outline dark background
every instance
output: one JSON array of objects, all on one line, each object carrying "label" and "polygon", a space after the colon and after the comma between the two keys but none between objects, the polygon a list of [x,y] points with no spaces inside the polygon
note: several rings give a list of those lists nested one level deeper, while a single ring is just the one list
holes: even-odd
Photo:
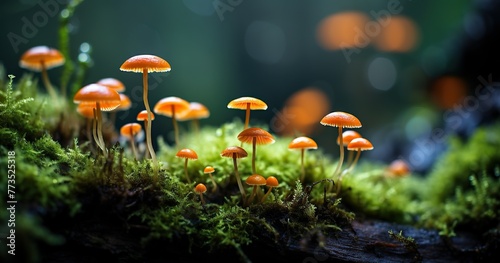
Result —
[{"label": "dark background", "polygon": [[[395,1],[379,0],[365,1],[335,0],[302,1],[294,0],[223,0],[143,1],[122,0],[104,1],[87,0],[80,5],[71,21],[71,59],[77,62],[81,43],[90,43],[92,65],[83,83],[89,84],[105,77],[113,77],[122,81],[127,87],[126,93],[134,102],[130,112],[118,113],[117,126],[134,121],[137,113],[143,109],[140,74],[121,72],[118,67],[129,57],[139,54],[155,54],[171,63],[172,71],[168,73],[156,73],[155,78],[150,77],[150,86],[160,79],[158,87],[149,92],[150,105],[167,96],[175,96],[205,104],[211,111],[211,117],[201,121],[202,125],[219,125],[244,116],[244,112],[225,108],[229,101],[241,96],[254,96],[268,103],[268,110],[251,113],[253,121],[268,125],[271,132],[280,133],[282,127],[275,124],[277,116],[293,93],[308,87],[316,87],[329,102],[328,111],[345,111],[356,115],[364,125],[359,131],[374,144],[375,150],[366,154],[367,158],[387,162],[398,157],[407,159],[416,171],[425,172],[445,144],[443,140],[429,140],[434,132],[442,128],[448,133],[461,133],[465,126],[475,127],[482,122],[464,118],[463,125],[448,128],[447,119],[468,96],[473,96],[477,85],[484,85],[478,78],[496,81],[499,75],[499,3],[492,0],[396,1],[401,12],[391,17],[404,17],[413,27],[407,30],[415,40],[409,49],[402,51],[390,51],[379,48],[371,37],[369,45],[361,47],[346,60],[343,50],[327,48],[319,41],[319,28],[328,16],[354,11],[373,21]],[[8,74],[20,75],[27,71],[18,67],[19,56],[28,48],[39,45],[58,46],[59,16],[51,14],[43,7],[50,3],[53,8],[63,10],[65,1],[23,1],[1,1],[0,6],[0,60]],[[318,121],[306,135],[315,138],[322,149],[337,156],[336,129],[321,126]],[[170,118],[158,117],[153,126],[153,135],[165,135],[172,130]],[[435,82],[444,76],[458,78],[458,84],[450,85],[436,96]],[[35,22],[39,18],[35,33],[27,37],[22,31],[27,21]],[[24,36],[27,42],[14,46],[9,39],[9,33]],[[49,71],[53,83],[57,86],[61,68]],[[293,122],[294,117],[281,114],[278,118],[291,118],[284,123]],[[450,103],[443,106],[443,96],[452,98]],[[475,108],[468,107],[481,118],[484,114]],[[496,110],[491,118],[485,121],[498,118]],[[418,160],[418,156],[426,156],[427,161]],[[454,96],[456,89],[461,96]],[[314,108],[315,101],[308,103]],[[213,6],[220,8],[218,13]]]}]

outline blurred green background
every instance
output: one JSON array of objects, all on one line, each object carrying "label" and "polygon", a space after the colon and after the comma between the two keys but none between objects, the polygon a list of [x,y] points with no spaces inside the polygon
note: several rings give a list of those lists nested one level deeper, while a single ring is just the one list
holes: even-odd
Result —
[{"label": "blurred green background", "polygon": [[[306,1],[290,0],[255,0],[105,1],[86,0],[78,6],[71,22],[71,57],[77,62],[82,42],[90,44],[92,65],[85,77],[84,84],[89,84],[105,77],[117,78],[125,84],[133,105],[129,112],[119,113],[117,119],[119,124],[135,121],[136,114],[143,109],[140,74],[121,72],[118,67],[129,57],[139,54],[155,54],[167,60],[172,66],[172,72],[150,75],[150,86],[158,81],[158,87],[150,90],[149,100],[152,105],[165,96],[175,96],[205,104],[212,114],[209,118],[201,121],[202,125],[219,125],[237,118],[243,119],[244,112],[225,108],[229,101],[241,96],[252,96],[264,100],[270,107],[265,111],[254,111],[250,122],[268,125],[270,130],[279,134],[306,134],[316,139],[321,147],[336,154],[336,129],[319,125],[320,118],[314,116],[307,129],[293,126],[299,117],[284,108],[292,94],[308,87],[314,87],[315,94],[326,99],[327,105],[316,99],[304,102],[305,108],[323,107],[320,114],[336,111],[346,111],[357,116],[364,125],[359,131],[374,143],[375,149],[370,155],[375,159],[386,161],[408,153],[390,143],[393,135],[409,141],[423,135],[427,135],[444,121],[443,111],[451,108],[433,100],[431,82],[448,73],[460,76],[457,90],[468,93],[478,84],[477,76],[498,72],[498,66],[492,66],[499,53],[483,53],[483,57],[472,56],[469,60],[464,59],[464,54],[470,53],[469,43],[487,43],[498,31],[498,24],[490,12],[498,11],[498,4],[488,0],[402,1],[374,0],[369,1],[329,0]],[[28,48],[39,45],[58,46],[57,32],[59,17],[50,13],[55,9],[62,10],[67,1],[44,1],[23,0],[0,2],[1,46],[1,61],[9,74],[20,75],[27,71],[18,67],[19,56]],[[158,117],[153,126],[153,134],[161,135],[172,131],[170,118]],[[53,83],[57,85],[61,68],[49,71]],[[26,35],[26,22],[35,25],[36,31]],[[23,42],[12,44],[13,33],[24,38]],[[471,52],[486,52],[481,45]]]}]

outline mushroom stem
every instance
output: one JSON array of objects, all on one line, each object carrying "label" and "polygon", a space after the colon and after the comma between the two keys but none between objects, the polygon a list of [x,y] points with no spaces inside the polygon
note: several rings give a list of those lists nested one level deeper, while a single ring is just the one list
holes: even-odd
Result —
[{"label": "mushroom stem", "polygon": [[213,186],[212,192],[216,192],[217,188],[217,185],[212,175],[213,174],[209,174],[210,177],[212,182]]},{"label": "mushroom stem", "polygon": [[96,106],[97,122],[97,132],[99,143],[100,146],[106,157],[108,156],[108,153],[106,148],[105,145],[102,133],[102,113],[100,107],[100,101],[96,102]]},{"label": "mushroom stem", "polygon": [[145,69],[143,69],[143,98],[146,110],[148,114],[148,118],[147,120],[149,125],[147,126],[146,133],[147,147],[154,164],[155,170],[155,175],[157,174],[157,170],[158,164],[154,150],[152,145],[151,130],[152,113],[148,102],[148,71],[145,67]]},{"label": "mushroom stem", "polygon": [[344,155],[344,150],[342,132],[342,126],[339,125],[338,127],[339,137],[339,142],[340,154],[339,161],[335,170],[333,174],[333,176],[334,176],[339,173],[341,167],[343,163]]},{"label": "mushroom stem", "polygon": [[247,103],[246,114],[245,120],[244,129],[248,128],[250,116],[250,103]]},{"label": "mushroom stem", "polygon": [[185,158],[184,168],[185,176],[189,184],[190,183],[191,183],[190,177],[189,177],[187,168],[188,158]]},{"label": "mushroom stem", "polygon": [[304,155],[305,149],[301,149],[301,173],[300,182],[303,182],[305,177],[304,159]]},{"label": "mushroom stem", "polygon": [[255,163],[256,147],[256,137],[253,137],[252,146],[252,173],[255,174],[256,174]]},{"label": "mushroom stem", "polygon": [[269,189],[268,190],[262,198],[261,201],[261,203],[265,202],[265,201],[267,197],[270,193],[273,187],[269,187]]},{"label": "mushroom stem", "polygon": [[93,138],[97,146],[102,149],[102,148],[98,139],[97,130],[97,115],[96,110],[97,109],[93,108],[93,116],[94,114],[93,123]]},{"label": "mushroom stem", "polygon": [[233,161],[235,176],[237,180],[238,186],[240,190],[240,192],[242,196],[243,203],[246,203],[246,194],[239,176],[238,168],[237,167],[237,162],[236,155],[237,154],[233,153]]},{"label": "mushroom stem", "polygon": [[258,185],[254,185],[253,188],[253,190],[249,200],[248,201],[248,205],[250,205],[253,201],[254,198],[256,194],[257,188],[259,187]]},{"label": "mushroom stem", "polygon": [[200,197],[200,202],[201,200],[202,205],[205,205],[205,201],[203,195],[203,193],[199,193]]},{"label": "mushroom stem", "polygon": [[52,99],[55,100],[57,99],[57,95],[55,90],[50,82],[45,64],[42,60],[41,65],[42,63],[42,69],[41,74],[42,72],[42,79],[47,90]]},{"label": "mushroom stem", "polygon": [[349,151],[348,154],[347,164],[349,167],[352,163],[354,155],[354,152],[353,151]]},{"label": "mushroom stem", "polygon": [[356,154],[356,156],[354,160],[351,164],[348,169],[349,172],[353,170],[353,169],[357,163],[359,159],[361,151],[362,150],[358,148],[358,150]]},{"label": "mushroom stem", "polygon": [[174,130],[175,142],[176,146],[179,146],[179,136],[178,127],[177,123],[176,118],[175,106],[173,105],[171,106],[172,110],[172,121]]},{"label": "mushroom stem", "polygon": [[354,160],[351,164],[348,169],[347,169],[341,173],[338,179],[336,192],[336,196],[339,196],[341,190],[342,180],[345,174],[346,174],[350,173],[358,161],[361,151],[361,149],[358,149],[356,156]]},{"label": "mushroom stem", "polygon": [[135,160],[138,160],[137,152],[135,146],[135,141],[134,143],[135,136],[133,132],[132,126],[129,127],[131,136],[130,138],[130,142],[132,150]]}]

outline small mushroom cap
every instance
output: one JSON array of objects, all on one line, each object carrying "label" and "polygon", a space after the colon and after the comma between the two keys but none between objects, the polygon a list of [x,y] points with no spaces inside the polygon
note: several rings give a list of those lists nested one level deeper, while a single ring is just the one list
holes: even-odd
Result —
[{"label": "small mushroom cap", "polygon": [[251,127],[246,129],[239,133],[237,137],[239,141],[243,142],[244,143],[251,143],[253,142],[253,138],[256,138],[256,144],[262,145],[263,144],[271,144],[275,142],[275,140],[273,136],[268,132],[260,128],[256,127]]},{"label": "small mushroom cap", "polygon": [[242,147],[236,146],[230,146],[223,150],[220,155],[222,156],[220,157],[226,157],[233,158],[234,155],[234,158],[242,158],[247,157],[248,153]]},{"label": "small mushroom cap", "polygon": [[75,95],[73,101],[78,104],[87,104],[92,105],[92,107],[96,108],[96,103],[100,101],[100,109],[103,111],[110,111],[116,109],[120,104],[120,95],[114,90],[106,86],[101,85],[93,83],[85,86],[80,89]]},{"label": "small mushroom cap", "polygon": [[372,143],[368,140],[364,138],[355,138],[348,144],[347,149],[353,151],[357,151],[358,149],[362,151],[368,150],[372,150],[373,148],[373,147]]},{"label": "small mushroom cap", "polygon": [[301,136],[296,138],[291,141],[288,147],[290,149],[317,149],[317,143],[312,139],[308,137],[304,136]]},{"label": "small mushroom cap", "polygon": [[206,186],[204,184],[200,183],[199,184],[198,183],[194,189],[195,192],[199,194],[202,194],[206,192],[207,190]]},{"label": "small mushroom cap", "polygon": [[60,66],[64,64],[65,60],[64,56],[57,50],[46,46],[35,46],[26,51],[21,57],[19,64],[20,67],[28,69],[35,71],[42,71],[42,63],[46,69],[49,69]]},{"label": "small mushroom cap", "polygon": [[207,173],[211,173],[215,172],[215,169],[211,166],[207,166],[204,168],[204,172],[205,174]]},{"label": "small mushroom cap", "polygon": [[258,174],[254,174],[250,176],[246,179],[246,184],[253,186],[258,185],[256,186],[266,185],[266,179],[262,176]]},{"label": "small mushroom cap", "polygon": [[194,150],[186,148],[179,150],[176,155],[176,157],[183,158],[191,159],[193,160],[197,160],[198,158],[197,154]]},{"label": "small mushroom cap", "polygon": [[137,123],[127,123],[120,128],[120,134],[128,138],[133,137],[139,133],[142,129],[141,125]]},{"label": "small mushroom cap", "polygon": [[113,78],[104,78],[95,83],[102,85],[107,86],[117,91],[118,92],[123,92],[125,91],[125,87],[123,83],[117,79]]},{"label": "small mushroom cap", "polygon": [[173,112],[172,108],[174,108],[176,114],[176,118],[178,115],[180,116],[189,110],[189,102],[185,100],[178,97],[170,96],[171,97],[166,97],[157,102],[154,107],[153,111],[158,114],[166,116],[171,117],[173,116]]},{"label": "small mushroom cap", "polygon": [[[353,130],[347,130],[342,133],[343,145],[346,146],[348,145],[350,141],[356,138],[360,138],[362,137],[361,134]],[[337,144],[341,143],[340,142],[340,137],[337,137]]]},{"label": "small mushroom cap", "polygon": [[266,103],[259,99],[252,97],[240,97],[229,102],[227,106],[227,108],[234,109],[240,109],[245,110],[247,109],[247,105],[250,105],[250,109],[253,110],[266,110],[268,106],[267,105]]},{"label": "small mushroom cap", "polygon": [[388,171],[394,176],[404,176],[410,173],[410,169],[408,163],[401,159],[397,159],[393,161],[392,161],[388,167]]},{"label": "small mushroom cap", "polygon": [[198,102],[190,102],[189,105],[189,110],[184,112],[185,113],[176,117],[180,121],[185,121],[195,119],[201,119],[208,118],[210,115],[208,108],[204,105]]},{"label": "small mushroom cap", "polygon": [[276,177],[272,176],[269,176],[266,180],[266,186],[271,187],[278,187],[279,183]]},{"label": "small mushroom cap", "polygon": [[147,69],[147,72],[167,72],[171,70],[171,67],[169,63],[163,59],[157,56],[153,55],[137,55],[128,59],[121,65],[120,70],[123,71],[142,73],[144,69]]},{"label": "small mushroom cap", "polygon": [[[138,113],[137,118],[138,121],[147,121],[148,119],[148,114],[147,110],[142,110],[142,111]],[[151,114],[151,120],[154,120],[155,118],[155,116],[152,111]]]},{"label": "small mushroom cap", "polygon": [[319,122],[323,125],[327,126],[340,127],[338,126],[349,128],[358,128],[362,126],[361,122],[358,119],[358,118],[351,114],[344,112],[336,111],[338,112],[333,112],[328,114],[322,118],[323,119]]},{"label": "small mushroom cap", "polygon": [[94,114],[93,112],[94,108],[92,105],[86,104],[78,104],[77,109],[77,111],[78,113],[86,118],[92,119],[94,118]]}]

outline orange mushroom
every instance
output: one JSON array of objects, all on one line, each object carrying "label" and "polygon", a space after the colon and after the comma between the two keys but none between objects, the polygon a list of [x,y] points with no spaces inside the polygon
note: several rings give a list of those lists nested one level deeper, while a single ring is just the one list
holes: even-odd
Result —
[{"label": "orange mushroom", "polygon": [[215,171],[215,169],[211,166],[206,166],[204,169],[204,174],[208,174],[210,176],[213,186],[212,192],[215,192],[217,188],[217,185],[212,175]]},{"label": "orange mushroom", "polygon": [[[87,136],[89,140],[92,138],[92,134],[95,136],[93,136],[94,140],[97,140],[96,125],[95,121],[93,121],[94,119],[94,108],[92,105],[86,104],[78,104],[77,108],[77,112],[81,115],[86,118],[86,130]],[[90,131],[92,123],[93,123],[92,130],[92,132]]]},{"label": "orange mushroom", "polygon": [[197,154],[194,150],[186,148],[184,149],[182,149],[177,152],[176,157],[185,159],[184,168],[185,176],[189,184],[190,183],[191,183],[190,177],[189,177],[187,168],[187,164],[189,159],[193,160],[197,160],[198,158]]},{"label": "orange mushroom", "polygon": [[262,176],[258,174],[253,174],[246,179],[246,184],[253,186],[252,194],[248,200],[247,206],[248,204],[249,206],[252,202],[256,194],[258,188],[260,188],[260,186],[266,185],[267,182],[265,178]]},{"label": "orange mushroom", "polygon": [[[345,147],[349,144],[352,139],[362,137],[361,134],[353,130],[347,130],[342,133],[343,146]],[[347,163],[348,167],[352,162],[354,155],[354,151],[349,151],[348,155],[348,159]],[[341,136],[337,137],[337,143],[340,147],[340,137]]]},{"label": "orange mushroom", "polygon": [[229,102],[227,106],[227,108],[233,109],[237,109],[246,110],[244,129],[247,129],[249,125],[250,114],[250,110],[266,110],[268,106],[267,105],[266,103],[259,99],[252,97],[240,97]]},{"label": "orange mushroom", "polygon": [[144,102],[148,115],[148,126],[146,132],[146,137],[148,148],[150,151],[151,158],[152,158],[156,168],[155,172],[157,172],[158,164],[154,150],[152,144],[151,132],[152,120],[151,118],[152,112],[149,105],[148,98],[148,72],[167,72],[171,70],[171,67],[169,63],[163,59],[157,56],[153,55],[138,55],[132,57],[128,59],[121,65],[120,70],[123,71],[142,73],[143,77],[143,98]]},{"label": "orange mushroom", "polygon": [[290,143],[288,147],[289,149],[294,150],[300,150],[301,152],[301,172],[300,181],[303,182],[305,175],[304,162],[304,158],[305,150],[310,149],[317,149],[317,144],[314,140],[310,138],[305,136],[301,136],[294,139]]},{"label": "orange mushroom", "polygon": [[278,187],[279,183],[276,177],[272,176],[269,176],[266,180],[266,185],[268,188],[268,190],[263,197],[262,196],[261,203],[263,203],[266,199],[267,197],[270,193],[273,188]]},{"label": "orange mushroom", "polygon": [[246,194],[241,181],[238,170],[237,163],[237,159],[247,157],[247,152],[242,148],[238,146],[230,146],[225,149],[220,153],[221,157],[228,157],[233,159],[234,172],[240,192],[242,196],[243,203],[246,203]]},{"label": "orange mushroom", "polygon": [[396,159],[391,162],[387,168],[387,175],[390,177],[402,177],[407,176],[410,172],[411,170],[407,162],[401,159]]},{"label": "orange mushroom", "polygon": [[257,144],[261,145],[270,144],[274,143],[275,141],[274,137],[268,132],[260,128],[255,127],[251,127],[246,129],[239,133],[237,137],[240,142],[245,143],[252,143],[252,173],[256,173],[255,165],[256,151],[256,146]]},{"label": "orange mushroom", "polygon": [[121,135],[129,139],[134,157],[137,161],[138,158],[137,153],[135,146],[135,137],[142,129],[141,125],[137,123],[127,123],[121,127],[120,132]]},{"label": "orange mushroom", "polygon": [[179,131],[177,123],[177,114],[181,115],[189,110],[189,102],[185,100],[178,97],[171,96],[162,99],[155,104],[153,111],[157,114],[163,115],[172,118],[173,128],[174,126],[175,139],[175,143],[177,147],[179,144],[179,134],[178,136]]},{"label": "orange mushroom", "polygon": [[43,81],[46,88],[53,100],[57,99],[57,95],[48,77],[47,70],[56,67],[60,66],[64,64],[65,60],[64,56],[57,50],[46,46],[35,46],[26,51],[22,56],[19,63],[20,67],[28,69],[37,72],[41,72]]},{"label": "orange mushroom", "polygon": [[131,108],[132,104],[130,98],[126,95],[122,93],[119,93],[120,99],[120,105],[115,109],[111,111],[110,112],[110,121],[108,121],[112,124],[114,124],[116,120],[116,115],[118,111],[125,111]]},{"label": "orange mushroom", "polygon": [[190,102],[189,105],[189,110],[185,112],[185,113],[178,116],[177,115],[177,120],[182,121],[192,120],[193,126],[195,131],[199,133],[199,120],[202,119],[208,118],[210,115],[208,108],[204,105],[198,102]]},{"label": "orange mushroom", "polygon": [[104,86],[93,83],[95,84],[90,84],[83,87],[76,93],[73,99],[74,103],[81,104],[86,104],[92,106],[95,110],[95,119],[97,123],[97,129],[98,145],[102,150],[107,157],[107,149],[106,149],[102,134],[102,115],[101,111],[110,111],[114,109],[120,105],[120,96],[116,91]]},{"label": "orange mushroom", "polygon": [[347,149],[350,151],[357,151],[356,157],[348,169],[341,173],[338,180],[336,193],[338,197],[339,196],[341,189],[342,180],[344,175],[350,173],[353,169],[358,161],[361,151],[370,150],[374,149],[372,143],[368,140],[364,138],[355,138],[348,144]]},{"label": "orange mushroom", "polygon": [[198,183],[194,189],[194,190],[198,195],[199,193],[201,203],[203,204],[201,205],[205,205],[205,201],[203,195],[207,190],[206,186],[204,184],[200,183],[199,184]]},{"label": "orange mushroom", "polygon": [[326,126],[338,127],[338,136],[339,140],[340,156],[339,161],[335,170],[334,169],[333,177],[339,172],[343,162],[344,156],[344,152],[342,132],[342,127],[353,128],[358,128],[362,126],[358,118],[351,114],[344,112],[338,111],[336,112],[332,112],[323,117],[320,123]]},{"label": "orange mushroom", "polygon": [[[142,110],[137,116],[136,120],[139,121],[144,121],[144,129],[147,130],[148,122],[148,114],[146,110]],[[147,150],[145,154],[145,158],[148,158],[152,149],[149,149],[149,144],[146,144],[146,146]],[[153,114],[151,114],[151,121],[155,119],[155,115]]]}]

